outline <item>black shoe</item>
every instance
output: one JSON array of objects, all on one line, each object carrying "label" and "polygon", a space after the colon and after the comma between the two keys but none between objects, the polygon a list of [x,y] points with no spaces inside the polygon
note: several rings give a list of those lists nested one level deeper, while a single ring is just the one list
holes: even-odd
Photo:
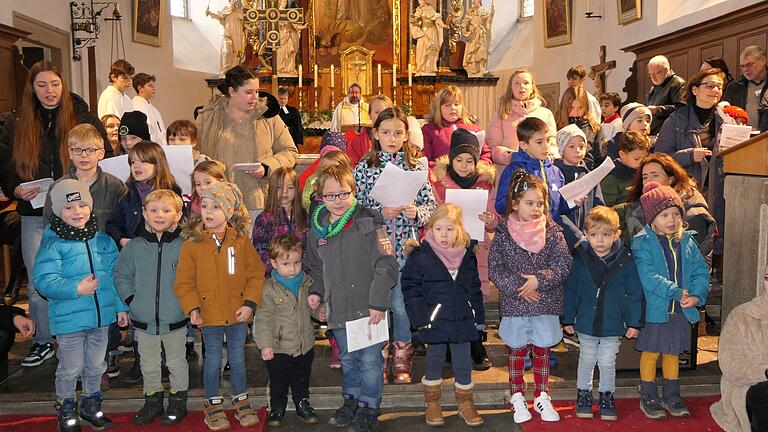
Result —
[{"label": "black shoe", "polygon": [[164,411],[163,405],[164,397],[164,391],[159,391],[149,395],[145,394],[144,398],[145,400],[143,406],[134,417],[133,422],[135,425],[144,426],[150,424],[163,415]]},{"label": "black shoe", "polygon": [[489,369],[492,365],[482,341],[484,339],[481,334],[481,338],[477,341],[473,342],[472,341],[470,346],[473,370],[478,371],[484,371]]},{"label": "black shoe", "polygon": [[359,403],[357,415],[354,428],[355,432],[372,432],[378,424],[378,409],[369,408],[367,404]]},{"label": "black shoe", "polygon": [[357,410],[358,412],[358,402],[351,395],[343,395],[344,403],[341,407],[336,410],[334,416],[329,420],[329,424],[341,428],[349,426],[355,421]]},{"label": "black shoe", "polygon": [[273,427],[278,427],[282,425],[282,420],[285,414],[286,408],[284,403],[280,405],[271,403],[270,405],[268,421],[268,426]]},{"label": "black shoe", "polygon": [[197,358],[197,354],[194,347],[194,342],[186,342],[186,352],[185,356],[187,360],[193,360]]},{"label": "black shoe", "polygon": [[108,357],[106,373],[109,378],[114,378],[120,375],[120,370],[118,362],[118,356],[117,352],[112,352],[108,354]]},{"label": "black shoe", "polygon": [[55,346],[50,342],[40,344],[33,344],[29,354],[22,360],[21,366],[26,367],[33,367],[38,366],[55,355]]},{"label": "black shoe", "polygon": [[58,423],[59,431],[64,432],[80,432],[81,430],[77,413],[77,401],[71,397],[60,402],[58,400],[55,404],[55,407],[58,412]]},{"label": "black shoe", "polygon": [[79,416],[81,421],[91,426],[92,429],[99,430],[108,429],[112,427],[112,422],[110,418],[105,415],[102,410],[102,392],[99,391],[88,396],[81,396],[80,403]]},{"label": "black shoe", "polygon": [[593,408],[593,397],[591,391],[587,390],[577,389],[576,413],[576,417],[581,418],[590,418],[590,419],[594,417]]},{"label": "black shoe", "polygon": [[319,423],[319,419],[313,407],[311,407],[309,399],[305,398],[296,403],[296,415],[302,419],[306,424],[315,424]]},{"label": "black shoe", "polygon": [[615,404],[613,392],[600,392],[600,401],[599,399],[601,420],[616,421],[618,420],[617,412]]},{"label": "black shoe", "polygon": [[188,412],[187,407],[187,400],[188,396],[187,391],[176,391],[176,393],[170,392],[168,398],[168,405],[165,414],[161,420],[161,423],[165,425],[174,425],[180,423],[186,416]]},{"label": "black shoe", "polygon": [[143,378],[140,366],[140,356],[138,348],[138,344],[135,340],[133,345],[134,351],[134,361],[133,365],[129,371],[122,376],[122,381],[127,384],[134,385],[142,382]]}]

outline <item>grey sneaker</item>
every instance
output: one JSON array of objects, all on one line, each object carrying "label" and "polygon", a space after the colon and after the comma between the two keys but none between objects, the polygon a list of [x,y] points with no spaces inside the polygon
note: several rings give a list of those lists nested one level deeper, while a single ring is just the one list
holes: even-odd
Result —
[{"label": "grey sneaker", "polygon": [[639,390],[641,396],[640,405],[641,410],[647,418],[661,420],[666,419],[666,413],[660,402],[657,385],[654,381],[640,381]]},{"label": "grey sneaker", "polygon": [[55,346],[50,342],[40,344],[33,344],[29,354],[22,360],[21,366],[26,367],[33,367],[38,366],[55,355]]}]

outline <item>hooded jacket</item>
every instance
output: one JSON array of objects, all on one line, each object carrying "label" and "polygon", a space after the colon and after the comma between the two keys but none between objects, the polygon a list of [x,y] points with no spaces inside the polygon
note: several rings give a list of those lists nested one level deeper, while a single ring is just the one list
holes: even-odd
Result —
[{"label": "hooded jacket", "polygon": [[570,213],[569,206],[561,196],[559,191],[565,184],[565,180],[561,171],[554,165],[550,159],[542,161],[533,158],[521,149],[513,154],[511,163],[505,168],[500,179],[496,196],[495,207],[498,214],[506,214],[507,206],[507,196],[512,175],[518,168],[522,168],[530,174],[545,179],[548,191],[549,208],[553,219],[558,222],[562,214]]},{"label": "hooded jacket", "polygon": [[[117,244],[120,249],[120,239],[125,238],[131,239],[140,234],[140,228],[144,222],[143,215],[143,203],[139,192],[134,182],[129,182],[127,186],[127,192],[117,202],[112,208],[105,226],[105,231]],[[182,193],[181,188],[175,184],[172,189],[178,196],[182,197]]]}]

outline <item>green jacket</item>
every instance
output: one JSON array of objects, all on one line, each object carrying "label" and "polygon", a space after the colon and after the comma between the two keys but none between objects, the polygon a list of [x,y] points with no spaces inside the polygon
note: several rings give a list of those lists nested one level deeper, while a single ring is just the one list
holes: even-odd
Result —
[{"label": "green jacket", "polygon": [[298,298],[285,287],[272,278],[266,279],[263,286],[262,299],[255,312],[254,323],[254,339],[259,349],[272,348],[274,352],[292,355],[305,354],[314,348],[314,328],[311,318],[312,312],[308,304],[307,299],[312,282],[312,278],[307,275],[301,282]]}]

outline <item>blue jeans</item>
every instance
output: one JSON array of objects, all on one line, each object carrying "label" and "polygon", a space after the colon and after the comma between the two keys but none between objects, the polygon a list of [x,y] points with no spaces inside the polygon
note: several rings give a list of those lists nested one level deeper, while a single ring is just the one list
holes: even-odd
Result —
[{"label": "blue jeans", "polygon": [[397,284],[391,289],[390,307],[392,318],[393,336],[393,340],[397,342],[405,342],[407,343],[411,341],[411,337],[410,322],[405,307],[403,294],[400,281],[401,273],[398,276]]},{"label": "blue jeans", "polygon": [[75,393],[78,376],[82,378],[82,394],[90,395],[101,390],[101,377],[105,373],[107,366],[105,359],[108,337],[108,326],[86,330],[73,333],[57,335],[58,348],[56,353],[59,361],[56,372],[55,383],[57,400],[63,400],[69,398],[75,398]]},{"label": "blue jeans", "polygon": [[48,313],[48,302],[38,294],[32,279],[32,274],[36,255],[40,247],[44,228],[46,224],[43,220],[43,216],[21,216],[21,236],[22,258],[28,274],[28,290],[30,317],[35,323],[35,333],[32,340],[36,344],[42,344],[54,341],[50,329]]},{"label": "blue jeans", "polygon": [[342,366],[343,374],[342,393],[350,396],[359,402],[365,402],[370,408],[378,409],[381,401],[381,394],[384,386],[383,375],[383,369],[384,363],[381,351],[383,343],[379,343],[350,353],[347,349],[346,328],[334,329],[334,335],[339,346],[339,356]]},{"label": "blue jeans", "polygon": [[620,338],[616,336],[602,337],[597,337],[589,335],[583,333],[579,333],[580,352],[577,373],[577,388],[581,390],[591,390],[595,365],[599,367],[600,373],[599,392],[615,392],[616,363],[616,356],[619,350],[620,342]]},{"label": "blue jeans", "polygon": [[233,396],[246,393],[245,352],[244,348],[248,330],[248,324],[239,322],[228,326],[210,326],[201,328],[202,336],[205,345],[204,370],[204,382],[205,398],[209,398],[222,395],[219,391],[219,380],[222,362],[222,349],[225,333],[227,341],[227,359],[230,365],[230,381]]},{"label": "blue jeans", "polygon": [[451,353],[451,363],[456,383],[463,385],[468,385],[472,383],[471,370],[472,372],[472,364],[470,352],[470,342],[465,342],[461,343],[448,343],[430,344],[427,346],[425,379],[432,381],[442,379],[442,371],[445,364],[447,350],[450,349]]}]

